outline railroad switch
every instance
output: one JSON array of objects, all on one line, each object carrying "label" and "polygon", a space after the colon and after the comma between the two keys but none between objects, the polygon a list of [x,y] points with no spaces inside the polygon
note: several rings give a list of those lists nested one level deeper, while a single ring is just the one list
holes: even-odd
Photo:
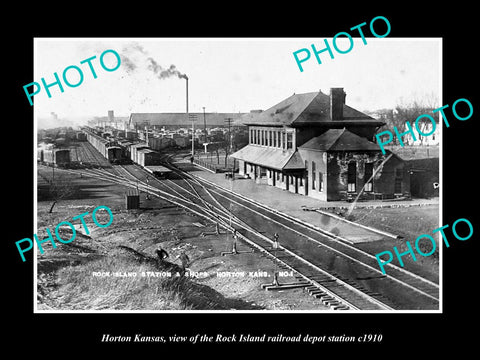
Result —
[{"label": "railroad switch", "polygon": [[309,282],[301,281],[299,281],[291,283],[286,283],[280,284],[278,280],[278,272],[275,272],[274,275],[273,282],[269,284],[263,284],[261,285],[262,289],[269,290],[285,290],[292,289],[303,288],[309,285]]},{"label": "railroad switch", "polygon": [[229,255],[237,255],[243,253],[252,253],[255,251],[253,250],[249,250],[241,251],[237,250],[237,245],[236,247],[238,236],[235,230],[234,229],[233,238],[232,251],[228,252],[222,252],[221,254],[222,256]]},{"label": "railroad switch", "polygon": [[199,235],[202,237],[204,237],[208,235],[220,235],[220,227],[218,222],[217,222],[215,227],[215,231],[213,232],[203,232]]},{"label": "railroad switch", "polygon": [[233,242],[232,251],[228,252],[222,252],[221,254],[222,256],[229,255],[236,255],[244,253],[252,253],[255,251],[251,250],[247,250],[241,251],[237,250],[236,245],[236,241]]}]

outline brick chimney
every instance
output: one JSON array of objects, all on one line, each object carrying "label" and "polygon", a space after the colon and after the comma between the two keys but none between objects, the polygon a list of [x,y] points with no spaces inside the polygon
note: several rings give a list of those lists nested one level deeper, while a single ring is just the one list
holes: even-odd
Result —
[{"label": "brick chimney", "polygon": [[343,106],[345,103],[345,99],[346,95],[343,89],[344,88],[331,88],[330,91],[330,112],[331,120],[343,120]]}]

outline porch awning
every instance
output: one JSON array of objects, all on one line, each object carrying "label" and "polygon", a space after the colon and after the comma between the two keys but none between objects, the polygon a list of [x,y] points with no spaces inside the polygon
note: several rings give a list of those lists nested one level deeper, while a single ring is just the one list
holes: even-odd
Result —
[{"label": "porch awning", "polygon": [[288,150],[284,150],[276,148],[255,145],[249,144],[231,155],[233,158],[268,168],[279,170],[301,170],[305,169],[303,161],[298,151]]}]

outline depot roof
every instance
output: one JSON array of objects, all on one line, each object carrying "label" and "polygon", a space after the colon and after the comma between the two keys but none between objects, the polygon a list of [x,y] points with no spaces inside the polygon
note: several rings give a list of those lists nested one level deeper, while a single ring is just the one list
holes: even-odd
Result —
[{"label": "depot roof", "polygon": [[244,147],[233,154],[231,156],[237,159],[262,166],[280,170],[285,170],[304,169],[304,163],[298,151],[288,150],[284,150],[277,148],[267,147],[251,144]]},{"label": "depot roof", "polygon": [[345,129],[330,129],[321,135],[311,139],[299,147],[302,149],[324,151],[357,151],[361,150],[363,151],[368,150],[377,151],[381,151],[379,145],[372,142],[349,131]]},{"label": "depot roof", "polygon": [[362,122],[373,125],[383,125],[383,122],[377,120],[343,103],[343,110],[342,119],[332,121],[330,109],[330,96],[319,91],[300,94],[294,94],[268,109],[261,112],[253,112],[246,114],[242,117],[242,122],[246,125],[290,126],[301,125],[309,125],[323,123],[327,124],[336,123],[341,123],[348,124]]}]

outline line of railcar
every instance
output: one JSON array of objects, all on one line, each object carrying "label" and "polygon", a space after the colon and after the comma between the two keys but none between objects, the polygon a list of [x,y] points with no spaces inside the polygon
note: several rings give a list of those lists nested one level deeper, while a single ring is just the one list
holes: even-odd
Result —
[{"label": "line of railcar", "polygon": [[86,135],[87,141],[94,146],[96,150],[100,152],[110,163],[114,164],[123,163],[125,158],[123,151],[121,147],[117,145],[113,137],[108,134],[104,134],[103,136],[93,129],[89,128],[84,128],[83,130]]},{"label": "line of railcar", "polygon": [[155,176],[161,178],[165,178],[171,172],[168,168],[160,166],[163,164],[161,156],[158,152],[149,147],[147,143],[133,143],[125,139],[116,139],[110,135],[91,128],[86,127],[82,130],[86,133],[87,141],[90,143],[112,164],[119,164],[134,163],[139,165]]}]

